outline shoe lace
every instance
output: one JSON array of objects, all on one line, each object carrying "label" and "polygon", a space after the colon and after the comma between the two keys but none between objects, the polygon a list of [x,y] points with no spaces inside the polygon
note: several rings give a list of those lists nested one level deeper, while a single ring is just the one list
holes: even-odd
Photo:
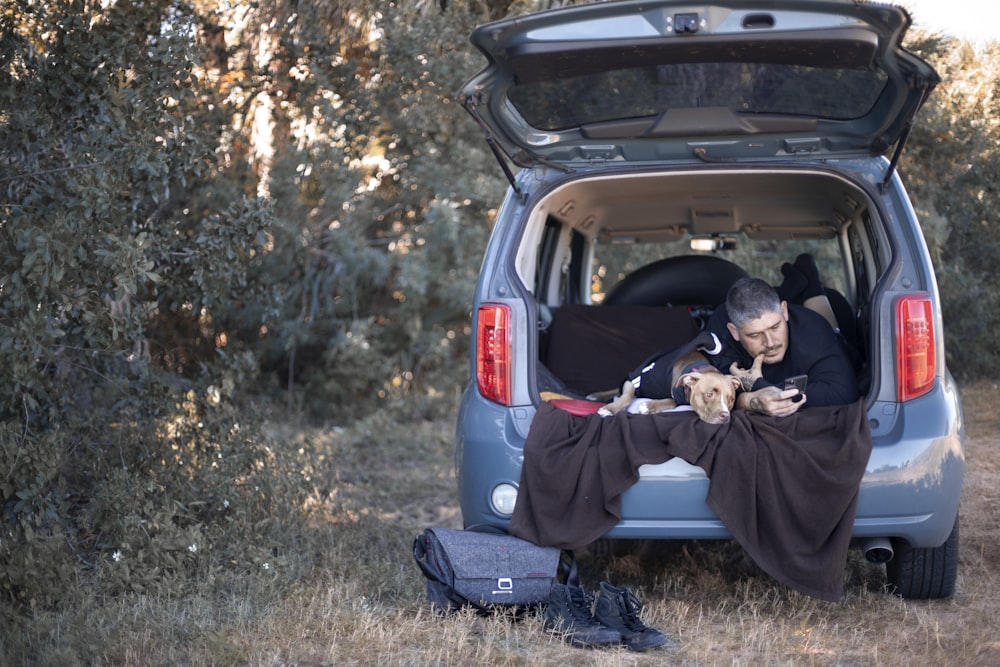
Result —
[{"label": "shoe lace", "polygon": [[592,599],[581,589],[575,588],[570,590],[569,601],[569,610],[575,620],[585,623],[593,623],[593,616],[590,610]]},{"label": "shoe lace", "polygon": [[646,629],[647,626],[642,622],[639,616],[643,606],[633,592],[629,590],[625,590],[620,598],[620,604],[622,608],[622,618],[627,628],[633,632],[639,632]]}]

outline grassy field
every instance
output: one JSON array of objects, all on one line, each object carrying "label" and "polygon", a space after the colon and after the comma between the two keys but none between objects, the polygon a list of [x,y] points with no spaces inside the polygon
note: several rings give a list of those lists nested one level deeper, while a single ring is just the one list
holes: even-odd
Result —
[{"label": "grassy field", "polygon": [[233,572],[223,567],[193,590],[173,596],[136,594],[114,599],[87,599],[72,609],[39,614],[24,626],[9,630],[0,664],[217,665],[852,665],[1000,665],[1000,595],[1000,431],[992,398],[998,388],[984,383],[964,390],[967,429],[967,477],[962,511],[961,556],[958,591],[951,600],[907,602],[884,592],[884,572],[851,552],[846,598],[838,604],[820,602],[785,589],[757,571],[731,542],[648,543],[621,555],[600,548],[581,554],[583,584],[595,586],[602,578],[632,588],[645,603],[644,619],[680,643],[678,650],[646,652],[574,649],[543,630],[537,616],[519,619],[462,614],[436,619],[424,604],[422,576],[409,555],[413,537],[426,525],[459,526],[452,468],[452,423],[446,420],[402,425],[383,414],[348,429],[304,428],[292,423],[272,423],[271,440],[296,448],[308,461],[314,486],[303,509],[309,520],[295,526],[256,572]]}]

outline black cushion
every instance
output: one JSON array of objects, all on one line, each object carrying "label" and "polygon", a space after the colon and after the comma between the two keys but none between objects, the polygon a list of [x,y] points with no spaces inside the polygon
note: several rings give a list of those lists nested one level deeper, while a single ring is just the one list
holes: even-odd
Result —
[{"label": "black cushion", "polygon": [[566,388],[581,395],[620,387],[632,370],[644,360],[659,352],[677,347],[692,339],[698,332],[698,325],[685,307],[657,307],[629,305],[610,306],[564,305],[555,310],[548,332],[547,354],[543,360],[548,369],[564,383]]}]

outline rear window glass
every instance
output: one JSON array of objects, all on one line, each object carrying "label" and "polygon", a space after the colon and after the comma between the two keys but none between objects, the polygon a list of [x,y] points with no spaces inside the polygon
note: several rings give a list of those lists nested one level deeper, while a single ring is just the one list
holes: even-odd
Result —
[{"label": "rear window glass", "polygon": [[682,108],[727,107],[735,113],[792,115],[837,120],[848,120],[863,117],[872,109],[887,83],[885,72],[869,69],[847,69],[771,63],[686,63],[632,67],[565,77],[557,80],[536,80],[516,83],[508,92],[509,100],[526,121],[535,128],[554,131],[618,119],[656,116],[670,109]]},{"label": "rear window glass", "polygon": [[[809,253],[813,255],[826,286],[845,294],[844,262],[838,240],[753,241],[741,235],[737,235],[737,248],[719,252],[716,256],[738,265],[751,276],[761,278],[774,285],[782,284],[783,276],[780,270],[782,263],[793,262],[800,253]],[[595,244],[591,277],[591,295],[594,303],[601,303],[606,295],[624,278],[641,267],[667,257],[696,254],[690,250],[690,239],[686,238],[677,241],[658,243],[628,244]]]}]

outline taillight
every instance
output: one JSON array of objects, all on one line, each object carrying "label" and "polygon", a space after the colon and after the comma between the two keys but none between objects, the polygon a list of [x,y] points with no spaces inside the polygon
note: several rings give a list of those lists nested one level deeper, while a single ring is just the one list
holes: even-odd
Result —
[{"label": "taillight", "polygon": [[932,388],[936,374],[936,348],[932,302],[927,294],[915,294],[900,298],[896,305],[897,358],[898,392],[899,400],[904,401],[918,397],[928,392]]},{"label": "taillight", "polygon": [[509,306],[499,304],[483,304],[478,310],[476,340],[476,361],[477,381],[480,392],[488,399],[504,405],[512,405],[511,377],[512,358],[511,341],[511,319]]}]

